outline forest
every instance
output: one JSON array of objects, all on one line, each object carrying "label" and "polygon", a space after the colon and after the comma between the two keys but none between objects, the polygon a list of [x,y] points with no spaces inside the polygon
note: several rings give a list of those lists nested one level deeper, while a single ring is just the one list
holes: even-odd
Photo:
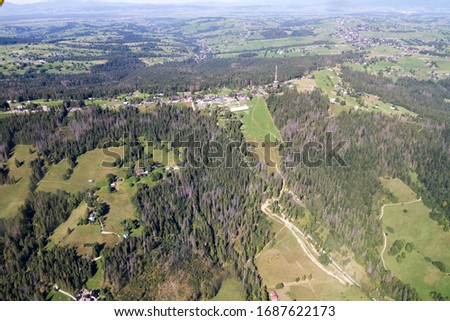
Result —
[{"label": "forest", "polygon": [[125,92],[133,92],[137,90],[141,92],[153,94],[163,93],[167,96],[187,91],[195,92],[211,88],[227,87],[232,88],[240,88],[250,85],[260,85],[272,82],[274,77],[274,66],[278,63],[280,80],[287,80],[299,77],[312,70],[316,70],[360,57],[354,53],[331,56],[302,57],[281,59],[244,58],[212,59],[198,62],[193,59],[181,62],[173,62],[147,67],[141,60],[128,50],[115,48],[108,58],[108,62],[92,67],[89,73],[65,75],[44,74],[31,72],[23,75],[6,76],[0,74],[3,89],[0,93],[0,102],[8,100],[16,100],[20,102],[35,99],[42,99],[85,100],[91,97],[112,97]]},{"label": "forest", "polygon": [[[142,185],[133,199],[139,219],[146,225],[141,237],[131,239],[105,252],[104,269],[110,288],[105,291],[115,298],[150,299],[185,299],[207,299],[216,295],[220,283],[216,271],[231,273],[246,280],[244,286],[247,298],[255,300],[267,298],[267,290],[262,285],[253,258],[270,238],[268,224],[258,208],[269,184],[250,168],[240,166],[245,155],[233,153],[235,167],[228,168],[211,167],[193,147],[184,150],[201,164],[201,168],[189,168],[152,189]],[[125,129],[135,137],[142,135],[168,141],[178,132],[184,141],[193,132],[199,141],[210,141],[212,137],[222,144],[244,141],[239,125],[224,129],[216,126],[217,114],[201,115],[190,110],[161,105],[157,111],[143,114],[132,108],[113,111],[94,108],[75,114],[70,120],[63,109],[50,113],[15,117],[2,122],[7,126],[2,126],[2,140],[10,143],[4,146],[5,153],[17,143],[34,144],[38,149],[28,198],[15,218],[1,223],[7,229],[1,240],[2,256],[2,284],[1,299],[31,300],[45,298],[52,282],[73,290],[77,289],[96,272],[94,267],[70,248],[46,248],[49,235],[83,199],[89,198],[91,194],[72,195],[62,192],[55,194],[35,192],[36,185],[49,165],[65,158],[73,158],[112,141],[119,141]],[[164,284],[175,280],[185,290],[184,294],[163,292]],[[118,162],[120,166],[132,166],[130,158]],[[35,128],[35,131],[21,130],[17,128]],[[62,266],[54,265],[54,258]],[[42,255],[46,260],[37,260]],[[32,275],[25,270],[34,270]],[[66,259],[70,252],[71,260]],[[59,128],[65,128],[62,134]]]}]

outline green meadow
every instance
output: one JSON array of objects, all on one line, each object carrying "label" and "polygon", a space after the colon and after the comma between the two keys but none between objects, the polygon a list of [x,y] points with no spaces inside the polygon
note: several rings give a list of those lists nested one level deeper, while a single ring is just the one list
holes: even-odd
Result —
[{"label": "green meadow", "polygon": [[[358,288],[344,285],[324,272],[311,261],[303,251],[296,239],[283,225],[277,222],[273,221],[272,229],[275,234],[274,240],[268,244],[256,258],[255,261],[264,284],[266,285],[269,291],[276,289],[277,293],[280,299],[284,301],[291,300],[305,301],[328,300],[368,300],[367,296]],[[282,282],[283,288],[277,290],[277,286]]]},{"label": "green meadow", "polygon": [[[432,300],[430,293],[435,291],[450,299],[450,251],[447,250],[450,243],[450,232],[446,231],[429,217],[430,209],[421,201],[406,204],[417,199],[414,192],[406,185],[398,179],[392,180],[383,180],[383,184],[394,194],[400,204],[385,207],[383,221],[383,227],[387,237],[387,246],[384,256],[387,268],[391,270],[394,274],[404,282],[410,284],[416,289],[423,300]],[[404,246],[395,254],[389,252],[395,241],[403,241],[404,244],[408,243],[413,244],[413,249]],[[442,262],[446,268],[446,271],[442,271],[432,262]]]},{"label": "green meadow", "polygon": [[263,141],[267,134],[270,134],[272,140],[275,138],[281,140],[281,135],[275,125],[272,117],[267,107],[265,100],[261,98],[253,98],[249,104],[249,110],[242,113],[242,118],[244,134],[248,140]]},{"label": "green meadow", "polygon": [[[18,209],[23,203],[29,192],[29,185],[30,181],[29,177],[31,173],[30,162],[36,158],[36,154],[32,146],[26,145],[16,145],[12,153],[12,155],[4,165],[10,170],[9,177],[14,177],[16,183],[12,185],[0,185],[0,218],[9,218],[16,214]],[[16,159],[23,164],[19,167],[16,167],[15,161]],[[30,148],[32,148],[33,153],[30,154]]]},{"label": "green meadow", "polygon": [[[108,173],[118,174],[119,168],[110,167],[106,164],[115,160],[104,153],[104,151],[100,149],[95,149],[97,150],[90,151],[78,157],[77,164],[73,170],[73,173],[68,180],[63,180],[63,175],[69,167],[68,161],[64,160],[51,166],[45,176],[39,184],[38,190],[49,192],[54,192],[59,189],[74,193],[85,190],[91,187],[99,185],[104,185],[105,178]],[[120,148],[110,148],[110,150],[115,152],[120,155],[123,155],[123,150]],[[88,181],[93,179],[93,184]]]},{"label": "green meadow", "polygon": [[243,289],[239,280],[230,277],[223,280],[222,283],[221,287],[218,293],[217,294],[211,301],[245,301],[245,295]]}]

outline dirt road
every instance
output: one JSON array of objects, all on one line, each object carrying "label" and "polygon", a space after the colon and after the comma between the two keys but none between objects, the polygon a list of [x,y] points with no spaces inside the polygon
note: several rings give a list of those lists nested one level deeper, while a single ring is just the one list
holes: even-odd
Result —
[{"label": "dirt road", "polygon": [[[381,213],[379,218],[380,222],[383,218],[384,216],[384,211],[386,206],[395,206],[412,204],[418,202],[422,201],[421,196],[419,199],[412,201],[400,203],[392,203],[384,204],[381,209]],[[386,249],[387,245],[387,235],[384,231],[383,233],[384,241],[384,245],[382,250],[381,253],[381,258],[384,269],[387,270],[384,258],[384,253]]]},{"label": "dirt road", "polygon": [[[312,244],[307,240],[312,238],[307,236],[284,215],[284,213],[276,214],[270,209],[270,205],[274,202],[279,200],[284,193],[287,193],[291,195],[296,203],[303,205],[299,198],[295,194],[295,193],[287,188],[286,180],[282,174],[277,163],[276,169],[283,181],[283,186],[278,197],[266,200],[264,204],[261,206],[261,210],[268,216],[278,222],[282,223],[291,233],[296,239],[301,248],[312,262],[324,272],[330,276],[338,280],[340,283],[354,285],[360,287],[360,284],[344,271],[339,266],[330,256],[331,261],[329,265],[325,266],[318,261],[318,257],[321,255]],[[323,249],[321,253],[325,253]]]}]

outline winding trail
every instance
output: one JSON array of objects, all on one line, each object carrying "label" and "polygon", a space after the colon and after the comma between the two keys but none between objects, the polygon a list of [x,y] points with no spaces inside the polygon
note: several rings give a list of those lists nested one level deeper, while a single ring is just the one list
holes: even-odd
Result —
[{"label": "winding trail", "polygon": [[[379,218],[380,222],[383,218],[384,216],[384,210],[386,206],[392,206],[407,205],[416,203],[422,201],[422,200],[421,196],[419,199],[413,201],[396,203],[392,203],[384,204],[381,209],[381,213]],[[384,269],[387,270],[386,264],[384,259],[384,255],[387,245],[387,235],[383,230],[384,243],[383,248],[381,252],[381,259]]]},{"label": "winding trail", "polygon": [[386,268],[386,264],[384,258],[384,253],[386,249],[387,245],[387,236],[385,232],[383,230],[384,244],[381,254],[381,258],[383,266],[385,270],[389,270]]},{"label": "winding trail", "polygon": [[301,248],[311,261],[319,268],[328,275],[334,278],[344,285],[348,284],[360,287],[360,284],[349,275],[330,257],[330,264],[326,266],[322,265],[318,260],[318,257],[323,253],[327,253],[323,250],[321,250],[321,254],[307,239],[313,240],[311,236],[307,236],[286,217],[284,213],[277,215],[270,209],[270,205],[279,200],[285,192],[292,195],[295,202],[301,205],[303,205],[300,199],[296,196],[294,192],[290,190],[286,187],[286,181],[277,164],[276,169],[283,181],[283,186],[278,197],[274,197],[265,201],[261,208],[262,211],[268,216],[274,220],[283,224],[285,228],[287,228],[296,239]]},{"label": "winding trail", "polygon": [[379,218],[381,221],[384,216],[384,210],[386,206],[394,206],[403,205],[407,205],[422,201],[422,200],[421,196],[419,199],[412,201],[406,202],[392,203],[384,204],[381,209],[381,214]]}]

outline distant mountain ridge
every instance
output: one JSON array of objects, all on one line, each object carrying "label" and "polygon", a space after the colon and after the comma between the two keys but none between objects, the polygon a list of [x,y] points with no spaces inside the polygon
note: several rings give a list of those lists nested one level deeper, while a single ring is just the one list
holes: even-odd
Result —
[{"label": "distant mountain ridge", "polygon": [[126,16],[139,14],[144,15],[173,16],[177,14],[189,15],[191,13],[197,16],[203,13],[216,16],[225,15],[271,13],[295,14],[316,15],[328,15],[362,13],[384,14],[389,13],[405,13],[412,14],[429,13],[450,14],[450,2],[446,0],[432,0],[428,1],[418,0],[407,1],[403,0],[380,0],[376,2],[370,1],[342,0],[332,1],[328,0],[306,1],[296,1],[288,0],[277,3],[270,1],[245,0],[241,2],[207,2],[177,3],[144,3],[110,2],[62,1],[51,1],[29,4],[16,4],[6,1],[0,9],[0,17],[8,17],[7,21],[31,16],[48,17],[66,15],[70,16],[81,15],[109,14],[114,15],[118,14]]}]

